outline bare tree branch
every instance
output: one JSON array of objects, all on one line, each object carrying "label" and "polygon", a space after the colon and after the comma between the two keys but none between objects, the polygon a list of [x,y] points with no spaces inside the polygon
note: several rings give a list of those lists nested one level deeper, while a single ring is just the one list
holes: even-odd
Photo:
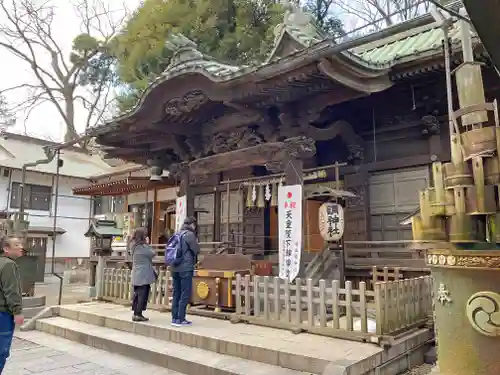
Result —
[{"label": "bare tree branch", "polygon": [[382,29],[413,18],[428,11],[430,7],[429,1],[425,0],[337,0],[335,4],[343,15],[353,16],[359,21],[366,26],[368,32]]},{"label": "bare tree branch", "polygon": [[[34,76],[34,82],[25,82],[0,91],[0,96],[9,94],[14,91],[23,90],[29,94],[27,100],[15,104],[10,110],[25,111],[25,121],[29,118],[34,108],[42,104],[50,103],[56,110],[64,122],[66,128],[65,141],[78,138],[77,129],[81,122],[80,118],[86,118],[83,125],[85,129],[95,126],[102,119],[109,107],[112,80],[108,79],[111,75],[111,60],[102,66],[103,72],[99,71],[99,76],[105,78],[100,81],[93,81],[81,78],[89,68],[100,70],[101,66],[95,62],[109,52],[109,45],[123,24],[128,14],[125,6],[115,11],[104,0],[69,0],[74,7],[81,23],[81,33],[73,41],[73,49],[70,53],[63,51],[62,44],[57,40],[54,25],[56,10],[53,0],[0,0],[0,47],[28,66]],[[86,101],[91,104],[84,106],[87,112],[84,117],[77,115],[78,106]],[[85,101],[78,100],[85,97]]]}]

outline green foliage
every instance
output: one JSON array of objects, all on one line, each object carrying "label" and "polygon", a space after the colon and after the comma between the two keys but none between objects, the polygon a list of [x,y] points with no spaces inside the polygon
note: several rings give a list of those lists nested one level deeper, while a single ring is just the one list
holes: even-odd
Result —
[{"label": "green foliage", "polygon": [[199,50],[222,61],[237,64],[248,64],[261,61],[272,47],[274,39],[273,31],[276,25],[282,21],[284,10],[279,1],[267,0],[258,1],[250,0],[145,0],[129,20],[124,30],[118,37],[115,52],[117,59],[117,72],[121,82],[127,85],[128,89],[119,100],[121,109],[127,108],[148,85],[155,78],[164,71],[168,65],[172,52],[165,47],[166,38],[172,33],[181,33],[196,43]]},{"label": "green foliage", "polygon": [[334,37],[340,37],[345,35],[342,21],[332,13],[332,9],[334,4],[334,0],[304,0],[304,6],[305,10],[309,12],[315,19],[318,26],[326,32]]},{"label": "green foliage", "polygon": [[117,54],[119,75],[124,82],[141,89],[152,79],[162,72],[168,64],[172,52],[165,48],[166,39],[170,33],[181,33],[196,43],[201,51],[223,61],[242,64],[261,60],[272,46],[274,28],[282,19],[283,7],[274,1],[266,0],[258,2],[253,0],[146,0],[130,19],[124,31],[118,38]]},{"label": "green foliage", "polygon": [[[221,61],[234,64],[253,64],[263,61],[273,47],[275,27],[282,22],[285,10],[281,1],[277,0],[145,0],[130,18],[119,36],[114,51],[117,61],[117,74],[121,83],[127,87],[118,98],[119,110],[123,111],[130,108],[147,86],[166,69],[173,52],[164,46],[168,36],[174,33],[181,33],[195,43],[200,51]],[[342,23],[336,18],[330,15],[328,2],[323,1],[309,2],[306,7],[315,17],[319,26],[329,33],[342,33]]]}]

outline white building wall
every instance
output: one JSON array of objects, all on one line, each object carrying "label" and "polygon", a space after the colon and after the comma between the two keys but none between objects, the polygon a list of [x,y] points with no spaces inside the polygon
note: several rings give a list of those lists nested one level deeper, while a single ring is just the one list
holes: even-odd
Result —
[{"label": "white building wall", "polygon": [[[73,196],[72,191],[72,187],[87,184],[86,180],[68,177],[60,176],[58,197],[55,196],[55,186],[52,191],[51,207],[50,211],[44,211],[26,210],[29,215],[30,225],[36,226],[53,227],[55,204],[57,198],[57,217],[56,226],[65,230],[65,233],[56,237],[55,258],[61,258],[65,259],[74,258],[89,258],[89,239],[83,236],[88,228],[90,215],[92,207],[90,197]],[[0,207],[4,210],[15,211],[18,209],[10,208],[10,188],[13,182],[22,182],[22,176],[21,171],[15,170],[11,174],[11,179],[0,174]],[[34,184],[48,186],[53,186],[53,181],[56,176],[32,172],[27,172],[26,184]],[[52,241],[50,237],[47,246],[47,259],[52,258]]]}]

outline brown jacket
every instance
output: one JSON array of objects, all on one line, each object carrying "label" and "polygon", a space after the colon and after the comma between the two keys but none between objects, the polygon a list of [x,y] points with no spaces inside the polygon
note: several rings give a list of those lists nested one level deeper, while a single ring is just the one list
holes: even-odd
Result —
[{"label": "brown jacket", "polygon": [[13,260],[4,255],[0,255],[0,312],[7,312],[13,315],[18,315],[22,314],[22,300],[21,279],[19,269],[17,263]]}]

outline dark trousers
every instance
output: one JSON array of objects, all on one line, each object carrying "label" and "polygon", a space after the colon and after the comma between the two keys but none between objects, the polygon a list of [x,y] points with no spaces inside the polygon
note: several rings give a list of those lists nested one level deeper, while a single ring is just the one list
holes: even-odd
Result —
[{"label": "dark trousers", "polygon": [[188,271],[184,272],[172,272],[173,286],[172,311],[172,320],[184,321],[186,316],[186,312],[187,306],[190,302],[192,287],[193,271]]},{"label": "dark trousers", "polygon": [[10,313],[4,312],[0,312],[0,375],[5,366],[7,358],[9,357],[14,331],[15,325],[13,317]]},{"label": "dark trousers", "polygon": [[132,310],[134,311],[134,315],[138,316],[142,315],[142,312],[146,310],[150,292],[150,285],[142,285],[140,286],[134,286],[134,291],[132,305]]}]

